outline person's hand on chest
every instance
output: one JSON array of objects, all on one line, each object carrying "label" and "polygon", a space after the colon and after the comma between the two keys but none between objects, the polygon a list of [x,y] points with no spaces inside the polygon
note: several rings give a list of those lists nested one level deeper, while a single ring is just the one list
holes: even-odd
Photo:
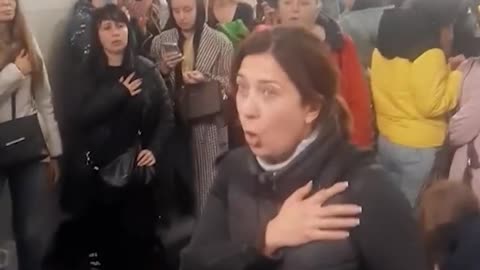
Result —
[{"label": "person's hand on chest", "polygon": [[136,96],[142,92],[142,88],[141,87],[143,83],[143,79],[139,78],[135,78],[135,73],[131,73],[130,75],[125,78],[123,75],[119,80],[119,81],[128,91],[131,97],[132,96]]},{"label": "person's hand on chest", "polygon": [[322,241],[341,240],[349,237],[348,230],[357,226],[361,223],[357,216],[361,213],[361,209],[358,205],[344,204],[333,204],[326,206],[325,203],[333,197],[345,191],[348,187],[347,183],[338,183],[329,188],[320,190],[310,196],[313,184],[310,182],[305,186],[300,188],[286,199],[276,217],[269,222],[266,229],[264,254],[271,257],[277,250],[287,247],[295,247],[316,241]]}]

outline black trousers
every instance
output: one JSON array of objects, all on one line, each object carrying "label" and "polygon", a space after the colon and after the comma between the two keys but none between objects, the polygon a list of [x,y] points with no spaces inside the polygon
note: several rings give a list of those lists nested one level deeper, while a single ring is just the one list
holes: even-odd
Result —
[{"label": "black trousers", "polygon": [[134,269],[138,270],[165,269],[163,253],[161,245],[156,241],[155,234],[156,217],[154,209],[153,197],[149,187],[144,187],[99,198],[83,213],[72,217],[61,225],[55,238],[55,242],[48,257],[47,263],[48,269],[59,270],[75,269],[82,270],[90,269],[113,270],[127,270]]}]

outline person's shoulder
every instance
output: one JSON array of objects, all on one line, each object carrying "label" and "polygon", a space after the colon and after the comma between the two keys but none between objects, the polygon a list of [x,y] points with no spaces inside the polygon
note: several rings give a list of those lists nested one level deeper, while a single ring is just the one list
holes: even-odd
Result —
[{"label": "person's shoulder", "polygon": [[153,39],[152,44],[154,44],[160,42],[170,42],[175,41],[176,37],[178,37],[178,33],[177,29],[173,28],[169,29],[168,29],[161,32],[156,36]]},{"label": "person's shoulder", "polygon": [[209,26],[205,26],[205,31],[204,29],[207,38],[209,38],[213,40],[215,44],[218,44],[222,46],[229,45],[231,45],[231,42],[226,35],[217,30],[214,29]]},{"label": "person's shoulder", "polygon": [[346,177],[350,183],[350,187],[354,193],[362,193],[370,189],[395,188],[386,171],[380,164],[377,160],[373,152],[367,150],[365,151],[358,151],[363,153],[357,157],[359,157],[350,167],[350,171],[348,172]]},{"label": "person's shoulder", "polygon": [[[216,165],[218,173],[216,182],[213,188],[212,187],[213,192],[219,194],[219,196],[224,196],[228,188],[232,186],[233,183],[243,185],[246,179],[244,179],[242,175],[246,175],[249,171],[249,167],[252,161],[250,152],[247,147],[242,147],[226,152],[218,157],[216,161]],[[236,181],[241,179],[243,181]]]},{"label": "person's shoulder", "polygon": [[250,152],[247,147],[240,147],[226,152],[221,155],[217,158],[216,163],[219,168],[219,169],[226,170],[224,169],[230,170],[228,171],[233,170],[244,169],[242,165],[246,164],[249,157]]},{"label": "person's shoulder", "polygon": [[151,60],[143,56],[139,55],[135,57],[137,58],[136,59],[137,67],[143,71],[150,71],[155,68],[155,63]]}]

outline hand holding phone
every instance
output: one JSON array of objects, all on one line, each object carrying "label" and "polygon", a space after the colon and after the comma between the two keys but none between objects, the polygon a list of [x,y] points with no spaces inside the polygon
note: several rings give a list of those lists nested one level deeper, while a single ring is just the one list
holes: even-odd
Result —
[{"label": "hand holding phone", "polygon": [[177,44],[178,43],[162,43],[161,46],[161,51],[162,55],[165,54],[172,54],[176,53],[177,54],[181,54],[181,52]]},{"label": "hand holding phone", "polygon": [[183,59],[183,56],[176,43],[163,43],[162,42],[161,47],[160,71],[164,74],[167,74],[171,72],[171,70],[175,68]]}]

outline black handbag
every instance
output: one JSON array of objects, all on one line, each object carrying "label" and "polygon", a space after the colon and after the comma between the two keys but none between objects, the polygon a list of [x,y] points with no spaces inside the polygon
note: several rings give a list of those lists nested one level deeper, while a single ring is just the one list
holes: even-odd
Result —
[{"label": "black handbag", "polygon": [[48,153],[45,141],[39,122],[37,114],[19,118],[16,118],[16,96],[14,93],[11,100],[12,120],[0,124],[0,167],[9,167],[20,164],[45,159],[48,155]]},{"label": "black handbag", "polygon": [[179,103],[180,111],[184,119],[190,121],[222,113],[224,104],[224,100],[220,84],[219,82],[213,80],[207,82],[196,84],[189,84],[182,87],[179,94]]},{"label": "black handbag", "polygon": [[[152,181],[155,175],[155,170],[153,166],[142,166],[144,167],[137,166],[137,158],[141,148],[138,144],[125,152],[103,167],[93,166],[94,170],[96,170],[101,179],[108,187],[121,188],[134,185],[138,186],[147,185]],[[89,153],[87,153],[87,160],[90,161]]]}]

